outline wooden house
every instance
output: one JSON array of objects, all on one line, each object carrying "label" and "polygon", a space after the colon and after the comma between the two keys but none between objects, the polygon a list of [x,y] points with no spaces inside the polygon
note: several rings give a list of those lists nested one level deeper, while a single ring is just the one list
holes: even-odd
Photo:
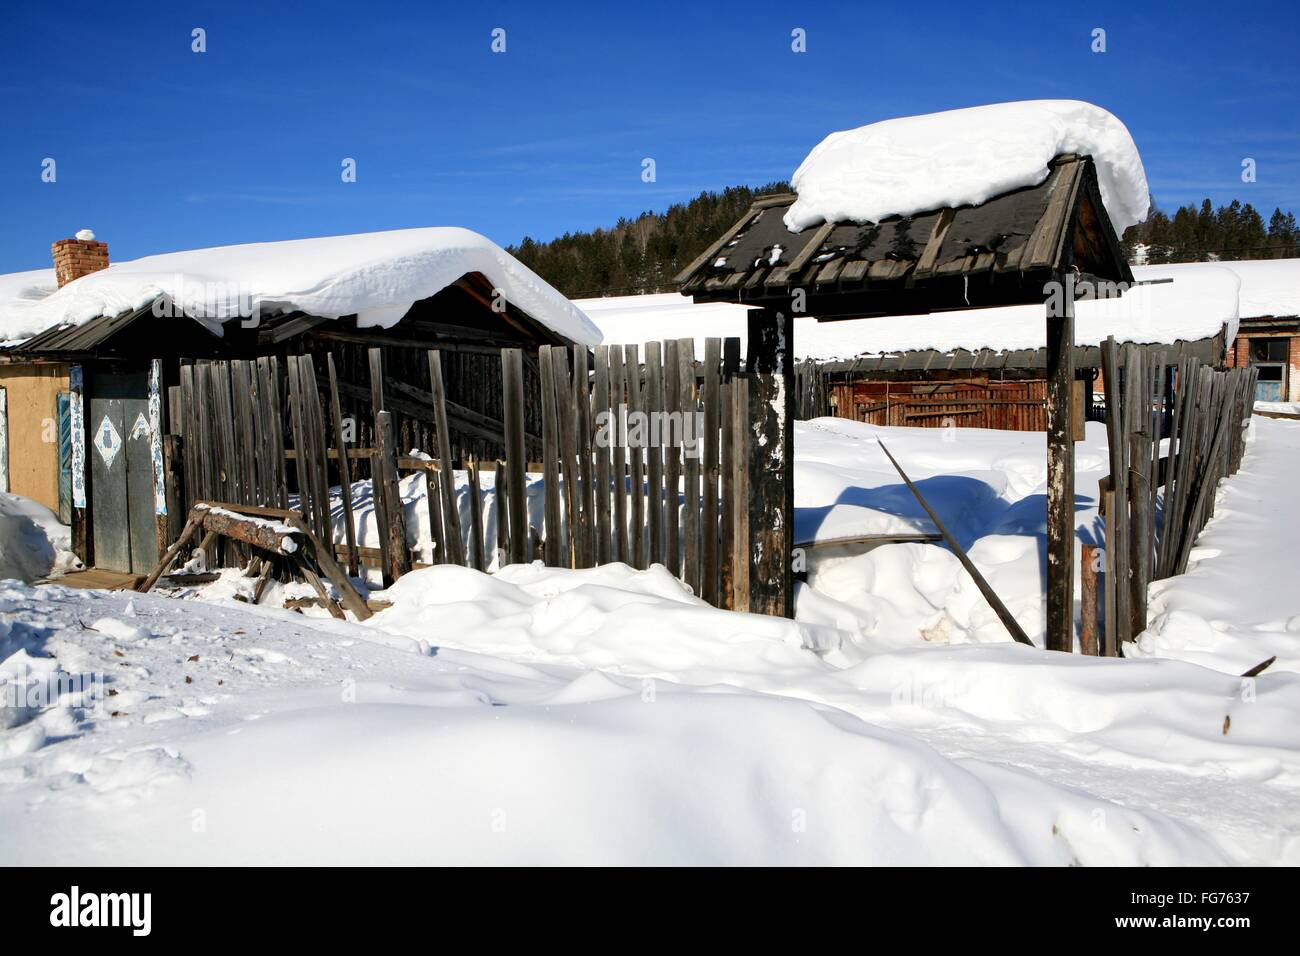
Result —
[{"label": "wooden house", "polygon": [[[599,334],[566,299],[498,247],[465,229],[405,231],[176,253],[107,268],[107,248],[98,260],[84,250],[93,240],[63,240],[75,250],[75,269],[60,271],[61,287],[36,306],[51,320],[47,328],[0,351],[0,394],[22,398],[10,404],[7,434],[9,488],[61,511],[73,527],[74,549],[90,566],[140,573],[150,570],[173,535],[163,477],[174,470],[166,440],[180,431],[167,396],[179,387],[182,366],[207,360],[310,355],[323,381],[329,355],[336,369],[343,414],[356,421],[355,444],[371,443],[372,349],[378,349],[397,443],[403,449],[433,448],[427,349],[439,349],[443,355],[448,431],[456,457],[496,458],[503,452],[500,349],[522,347],[527,357],[525,375],[536,377],[536,350],[543,345],[595,344]],[[183,276],[216,276],[223,295],[250,307],[202,314]],[[540,434],[539,412],[532,410],[528,432]],[[367,307],[349,310],[352,299]]]},{"label": "wooden house", "polygon": [[[1229,269],[1240,278],[1240,323],[1235,338],[1230,344],[1228,362],[1232,367],[1257,367],[1256,401],[1275,403],[1300,403],[1300,259],[1258,260],[1220,263],[1222,267]],[[1171,272],[1188,267],[1170,266]]]}]

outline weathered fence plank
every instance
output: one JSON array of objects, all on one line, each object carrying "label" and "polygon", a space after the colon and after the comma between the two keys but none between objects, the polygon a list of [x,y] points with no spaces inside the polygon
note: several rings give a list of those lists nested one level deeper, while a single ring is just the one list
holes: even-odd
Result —
[{"label": "weathered fence plank", "polygon": [[469,492],[469,505],[471,526],[470,533],[470,566],[479,572],[486,571],[487,565],[485,556],[484,523],[478,461],[471,456],[466,462],[467,477]]},{"label": "weathered fence plank", "polygon": [[707,338],[705,345],[702,397],[703,403],[703,494],[701,520],[701,598],[715,607],[718,603],[719,586],[718,533],[718,509],[720,446],[719,434],[721,410],[721,338]]},{"label": "weathered fence plank", "polygon": [[[664,516],[666,565],[669,572],[675,576],[680,576],[681,567],[680,500],[681,486],[681,447],[673,442],[664,447],[664,479],[665,487]],[[670,421],[680,416],[680,367],[679,344],[677,340],[666,340],[664,344],[664,410]]]},{"label": "weathered fence plank", "polygon": [[622,410],[626,401],[626,371],[623,345],[613,345],[609,348],[611,404],[613,423],[610,442],[612,455],[611,475],[613,484],[613,539],[611,555],[614,560],[625,563],[629,562],[627,464],[625,437],[622,433]]},{"label": "weathered fence plank", "polygon": [[463,566],[465,562],[456,493],[446,402],[441,355],[436,349],[428,351],[432,400],[434,411],[438,448],[441,510],[447,562]]},{"label": "weathered fence plank", "polygon": [[700,430],[697,426],[698,401],[693,338],[680,338],[678,343],[679,377],[678,383],[683,443],[683,526],[684,550],[682,578],[697,596],[701,594],[701,564],[700,465],[699,450]]},{"label": "weathered fence plank", "polygon": [[382,410],[376,417],[376,460],[379,477],[374,480],[383,484],[385,491],[385,499],[389,503],[386,526],[382,529],[392,578],[396,580],[411,570],[407,541],[405,517],[399,488],[391,413]]},{"label": "weathered fence plank", "polygon": [[[646,499],[648,564],[665,563],[664,550],[663,449],[661,444],[662,426],[646,451],[647,477],[647,490]],[[645,343],[645,404],[648,411],[662,413],[663,409],[662,364],[662,345],[658,340]]]},{"label": "weathered fence plank", "polygon": [[[610,491],[610,443],[607,439],[603,446],[599,442],[594,450],[595,460],[594,493],[595,515],[595,561],[597,565],[608,564],[611,558]],[[610,433],[610,347],[603,345],[596,348],[594,358],[594,383],[591,404],[594,420],[599,420],[603,416],[607,426],[604,432],[608,440]]]},{"label": "weathered fence plank", "polygon": [[524,434],[525,412],[523,361],[521,349],[502,349],[501,357],[503,373],[503,406],[505,421],[507,459],[509,463],[507,495],[509,514],[509,559],[511,563],[524,563],[531,560],[531,546],[526,494],[526,462]]},{"label": "weathered fence plank", "polygon": [[543,558],[546,565],[552,567],[563,567],[563,537],[561,531],[561,514],[559,472],[558,418],[555,381],[552,363],[552,346],[542,346],[539,352],[540,385],[542,413],[544,521]]},{"label": "weathered fence plank", "polygon": [[349,575],[358,576],[360,565],[352,500],[351,465],[346,453],[347,447],[344,422],[341,411],[336,370],[333,355],[327,354],[326,362],[330,389],[330,409],[334,430],[344,522],[345,542],[347,549],[347,569]]},{"label": "weathered fence plank", "polygon": [[731,609],[746,612],[753,610],[751,583],[752,559],[749,516],[750,500],[750,416],[750,375],[736,375],[732,382],[732,395],[733,415],[730,427],[733,451],[732,468],[732,496],[728,506],[733,514],[731,550],[732,556],[732,580]]},{"label": "weathered fence plank", "polygon": [[594,513],[595,497],[593,482],[593,419],[591,414],[590,393],[589,355],[586,347],[574,345],[572,360],[572,401],[577,414],[576,433],[580,506],[582,518],[582,549],[585,567],[595,566],[597,524]]},{"label": "weathered fence plank", "polygon": [[[645,568],[645,504],[643,471],[645,444],[651,437],[648,425],[641,440],[630,443],[628,488],[630,497],[629,516],[630,523],[629,546],[630,564],[637,569]],[[637,345],[627,345],[624,349],[626,404],[630,420],[636,421],[632,416],[639,416],[642,410],[641,383],[642,378]]]}]

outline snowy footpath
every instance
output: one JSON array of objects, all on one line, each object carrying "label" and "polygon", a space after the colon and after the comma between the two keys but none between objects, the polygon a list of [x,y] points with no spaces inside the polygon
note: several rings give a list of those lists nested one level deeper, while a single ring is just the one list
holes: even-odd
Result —
[{"label": "snowy footpath", "polygon": [[[445,565],[410,573],[384,595],[394,605],[362,625],[231,601],[229,580],[195,600],[0,584],[0,863],[792,863],[1132,865],[1300,863],[1300,595],[1288,586],[1288,547],[1300,524],[1291,478],[1300,462],[1300,423],[1258,419],[1241,473],[1228,481],[1185,577],[1155,585],[1151,626],[1122,661],[1059,655],[1010,643],[941,547],[910,544],[817,559],[799,596],[799,621],[712,610],[659,568],[567,571],[517,565],[491,576]],[[823,420],[798,431],[800,533],[823,538],[853,531],[924,526],[872,439],[882,433],[1023,621],[1041,635],[1042,435],[887,429]],[[1095,532],[1094,482],[1104,468],[1104,446],[1093,433],[1080,449],[1080,540]],[[1276,653],[1279,661],[1253,681],[1236,675]]]}]

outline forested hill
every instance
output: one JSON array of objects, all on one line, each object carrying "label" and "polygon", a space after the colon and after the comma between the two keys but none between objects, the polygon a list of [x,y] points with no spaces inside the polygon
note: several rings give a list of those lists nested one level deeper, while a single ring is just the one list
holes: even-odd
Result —
[{"label": "forested hill", "polygon": [[507,250],[569,298],[676,291],[672,278],[739,219],[758,195],[790,191],[787,183],[775,182],[759,188],[743,186],[730,187],[718,192],[704,192],[690,201],[673,205],[664,213],[645,212],[633,219],[621,218],[613,228],[567,234],[548,242],[539,242],[527,237]]},{"label": "forested hill", "polygon": [[[509,251],[569,298],[676,291],[672,278],[740,217],[758,195],[790,190],[786,182],[774,182],[760,188],[736,186],[717,192],[705,192],[662,213],[645,212],[633,219],[621,219],[613,228],[567,234],[545,243],[526,237]],[[1275,209],[1268,221],[1250,204],[1237,200],[1215,209],[1208,198],[1200,205],[1183,206],[1171,215],[1157,208],[1144,223],[1127,229],[1122,241],[1131,261],[1152,263],[1264,258],[1300,257],[1300,235],[1294,214]]]},{"label": "forested hill", "polygon": [[1250,203],[1236,200],[1215,209],[1208,197],[1198,206],[1190,204],[1178,209],[1171,215],[1157,208],[1142,223],[1129,228],[1122,239],[1131,261],[1143,258],[1134,255],[1138,245],[1145,246],[1145,261],[1154,263],[1273,258],[1289,258],[1300,256],[1300,234],[1294,214],[1275,209],[1266,224],[1262,214]]}]

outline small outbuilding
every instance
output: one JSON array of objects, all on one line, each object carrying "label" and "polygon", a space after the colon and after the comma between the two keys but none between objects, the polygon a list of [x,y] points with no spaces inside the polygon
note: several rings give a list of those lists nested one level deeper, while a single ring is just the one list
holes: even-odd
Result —
[{"label": "small outbuilding", "polygon": [[[144,574],[173,537],[165,478],[180,463],[169,460],[181,427],[173,408],[185,365],[213,360],[313,355],[317,375],[324,377],[328,358],[336,370],[343,414],[355,418],[357,446],[370,442],[372,350],[379,349],[396,439],[402,448],[431,448],[434,423],[419,383],[429,383],[428,349],[443,354],[449,438],[458,457],[496,458],[503,450],[500,349],[520,348],[533,357],[524,374],[536,378],[535,354],[541,345],[596,344],[600,333],[567,299],[503,250],[476,233],[456,228],[433,228],[214,248],[153,256],[109,266],[107,246],[87,235],[54,244],[56,289],[45,274],[0,278],[0,334],[8,340],[0,353],[0,400],[9,411],[0,456],[5,486],[55,509],[72,524],[74,548],[87,565]],[[531,409],[530,432],[540,433],[540,414]]]}]

